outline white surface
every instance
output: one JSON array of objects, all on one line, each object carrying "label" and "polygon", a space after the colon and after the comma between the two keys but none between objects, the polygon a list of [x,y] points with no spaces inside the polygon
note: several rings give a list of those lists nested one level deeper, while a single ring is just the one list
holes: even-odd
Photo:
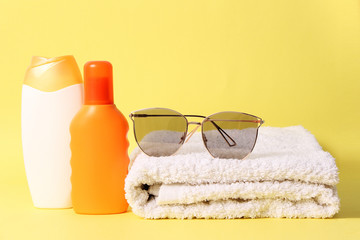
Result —
[{"label": "white surface", "polygon": [[69,129],[70,123],[75,114],[80,110],[82,103],[83,84],[75,84],[60,90],[52,92],[43,92],[23,84],[22,95],[22,111],[21,115],[23,151],[26,173],[30,190],[35,207],[42,208],[68,208],[72,206],[71,199],[71,184],[70,180],[71,172],[70,160],[71,156],[70,145],[70,134]]},{"label": "white surface", "polygon": [[[323,218],[332,217],[339,209],[339,199],[337,195],[336,186],[338,182],[338,170],[333,157],[328,153],[323,151],[313,135],[301,126],[283,128],[267,127],[260,127],[258,141],[253,152],[245,160],[212,158],[203,146],[199,132],[173,156],[165,157],[148,157],[137,149],[131,154],[132,165],[125,183],[126,197],[134,213],[145,218],[217,218],[268,217],[307,218]],[[149,190],[142,189],[143,183],[150,186]]]}]

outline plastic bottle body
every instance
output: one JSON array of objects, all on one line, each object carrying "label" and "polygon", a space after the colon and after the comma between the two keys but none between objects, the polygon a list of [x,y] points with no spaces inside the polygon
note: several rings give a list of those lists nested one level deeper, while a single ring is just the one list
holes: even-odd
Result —
[{"label": "plastic bottle body", "polygon": [[81,107],[82,95],[82,84],[78,84],[53,92],[43,92],[26,85],[23,86],[22,97],[22,135],[24,162],[29,186],[35,208],[68,208],[72,206],[71,201],[71,188],[70,177],[71,173],[70,160],[71,154],[69,145],[70,143],[70,135],[69,128],[71,120]]},{"label": "plastic bottle body", "polygon": [[71,158],[72,176],[71,174],[73,208],[76,213],[85,214],[110,214],[126,212],[128,204],[125,198],[124,184],[129,162],[127,151],[129,144],[127,138],[128,124],[125,118],[115,105],[83,105],[72,121],[70,126],[71,138],[71,150],[72,154]]}]

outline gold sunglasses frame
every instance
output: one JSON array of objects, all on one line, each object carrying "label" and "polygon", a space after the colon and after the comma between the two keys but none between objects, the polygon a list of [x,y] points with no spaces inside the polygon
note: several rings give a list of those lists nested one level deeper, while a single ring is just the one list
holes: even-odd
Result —
[{"label": "gold sunglasses frame", "polygon": [[[138,146],[145,155],[151,156],[146,153],[141,147],[137,139],[136,134],[134,117],[143,117],[166,116],[172,116],[176,117],[176,116],[184,118],[186,122],[186,129],[180,143],[181,144],[177,150],[168,157],[174,155],[180,149],[182,145],[188,141],[201,125],[201,130],[202,138],[204,145],[210,155],[215,158],[219,157],[214,156],[208,148],[206,143],[207,141],[203,131],[203,123],[208,122],[206,121],[211,121],[217,129],[228,144],[231,147],[236,145],[236,142],[223,130],[213,121],[222,121],[253,122],[259,124],[256,131],[256,135],[255,140],[250,152],[244,157],[239,160],[242,160],[248,157],[252,152],[256,144],[258,136],[258,130],[262,124],[266,122],[261,118],[247,113],[232,111],[223,111],[212,114],[208,116],[196,115],[184,115],[179,112],[172,109],[166,108],[146,108],[137,110],[130,113],[129,117],[133,123],[133,131],[136,142]],[[209,117],[220,113],[235,113],[247,115],[255,118],[258,120],[243,120],[221,119],[215,119],[213,120]],[[136,112],[147,110],[169,110],[174,112],[179,115],[156,114],[152,115],[153,114],[137,114]],[[192,117],[205,118],[200,122],[189,122],[187,117]],[[188,134],[188,128],[190,124],[198,125]],[[224,135],[224,134],[235,144],[231,145]]]}]

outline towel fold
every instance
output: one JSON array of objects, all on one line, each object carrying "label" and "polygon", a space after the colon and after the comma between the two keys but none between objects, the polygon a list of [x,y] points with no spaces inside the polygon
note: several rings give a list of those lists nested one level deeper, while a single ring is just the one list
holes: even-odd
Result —
[{"label": "towel fold", "polygon": [[126,197],[134,213],[142,217],[154,219],[161,218],[242,218],[270,217],[303,218],[329,218],[338,212],[340,202],[335,188],[338,181],[338,170],[333,157],[327,152],[323,151],[313,135],[301,126],[283,128],[269,127],[260,127],[257,143],[252,153],[244,160],[213,158],[206,150],[198,132],[174,155],[166,157],[149,157],[136,148],[131,155],[131,167],[125,182]]}]

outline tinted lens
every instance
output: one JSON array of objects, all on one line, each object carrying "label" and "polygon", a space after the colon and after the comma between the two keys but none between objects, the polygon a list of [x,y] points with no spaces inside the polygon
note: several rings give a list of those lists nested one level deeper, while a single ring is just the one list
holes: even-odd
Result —
[{"label": "tinted lens", "polygon": [[177,151],[183,143],[186,136],[187,126],[187,121],[184,116],[177,112],[169,109],[157,108],[152,109],[146,109],[135,112],[133,118],[134,122],[135,136],[138,144],[144,153],[150,156],[167,156],[171,155]]},{"label": "tinted lens", "polygon": [[242,159],[248,155],[252,150],[255,144],[259,125],[260,125],[259,121],[260,119],[254,116],[235,112],[220,112],[212,115],[205,119],[202,128],[204,142],[208,150],[214,157],[225,158],[231,158]]}]

